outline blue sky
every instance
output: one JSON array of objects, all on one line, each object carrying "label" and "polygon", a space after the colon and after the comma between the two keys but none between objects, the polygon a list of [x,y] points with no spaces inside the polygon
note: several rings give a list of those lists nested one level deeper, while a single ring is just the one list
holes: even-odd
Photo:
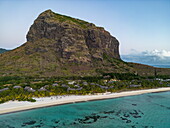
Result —
[{"label": "blue sky", "polygon": [[132,49],[134,49],[141,52],[147,50],[152,50],[154,49],[170,51],[170,0],[0,0],[0,18],[1,16],[0,25],[0,47],[10,49],[15,48],[26,42],[26,35],[28,31],[30,26],[40,13],[48,9],[51,9],[55,12],[66,15],[85,20],[87,21],[103,27],[119,40],[120,44],[120,50],[121,54],[126,54],[130,53]]}]

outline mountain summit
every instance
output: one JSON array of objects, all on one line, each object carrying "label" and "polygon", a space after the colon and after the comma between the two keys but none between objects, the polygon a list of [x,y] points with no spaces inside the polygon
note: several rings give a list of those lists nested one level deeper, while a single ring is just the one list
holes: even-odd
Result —
[{"label": "mountain summit", "polygon": [[102,60],[103,58],[103,54],[106,54],[114,58],[120,59],[118,46],[119,48],[119,42],[106,31],[102,28],[101,27],[97,27],[93,24],[88,22],[73,18],[55,13],[50,10],[48,10],[40,14],[31,27],[27,35],[27,41],[32,42],[38,42],[43,39],[49,40],[54,43],[57,56],[64,59],[68,62],[72,62],[73,61],[79,63],[87,63],[92,61],[92,59]]},{"label": "mountain summit", "polygon": [[119,51],[119,44],[118,40],[114,37],[102,27],[97,27],[93,24],[85,21],[62,15],[55,13],[50,10],[47,10],[40,14],[31,26],[29,31],[27,35],[27,42],[21,46],[13,50],[0,55],[0,76],[5,75],[13,75],[36,76],[72,76],[77,75],[81,76],[96,75],[105,72],[135,72],[135,69],[127,63],[123,62],[120,58]]}]

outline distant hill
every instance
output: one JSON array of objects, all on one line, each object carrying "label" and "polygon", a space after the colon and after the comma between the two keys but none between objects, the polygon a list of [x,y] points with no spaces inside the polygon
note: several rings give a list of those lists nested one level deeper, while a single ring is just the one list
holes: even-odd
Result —
[{"label": "distant hill", "polygon": [[0,49],[0,54],[5,52],[10,51],[8,50],[1,48]]},{"label": "distant hill", "polygon": [[127,55],[121,55],[121,57],[124,61],[128,62],[132,62],[144,64],[155,66],[170,68],[170,51],[160,50],[161,51],[157,50],[151,50],[153,51],[148,51],[138,52],[137,54],[137,51],[135,55],[135,53]]},{"label": "distant hill", "polygon": [[[143,75],[154,75],[155,68],[150,66],[140,65],[132,63],[126,63],[120,59],[119,50],[119,44],[118,40],[102,27],[98,27],[91,23],[81,20],[55,13],[50,10],[47,10],[39,15],[38,17],[31,26],[27,35],[27,42],[21,46],[13,50],[0,55],[0,76],[9,75],[34,76],[50,77],[51,76],[93,76],[100,75],[103,73],[137,73]],[[170,70],[159,69],[159,74],[170,74]]]}]

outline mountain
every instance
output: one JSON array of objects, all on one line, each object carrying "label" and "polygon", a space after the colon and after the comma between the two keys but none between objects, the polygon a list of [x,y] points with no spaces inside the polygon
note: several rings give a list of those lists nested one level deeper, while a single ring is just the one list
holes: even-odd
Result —
[{"label": "mountain", "polygon": [[[0,68],[0,76],[9,75],[34,76],[42,76],[46,77],[53,76],[84,76],[99,75],[104,72],[120,72],[118,73],[126,72],[130,72],[135,73],[137,69],[135,64],[130,64],[125,62],[120,59],[119,50],[119,44],[118,40],[102,27],[98,27],[91,23],[85,21],[62,15],[55,13],[50,10],[47,10],[39,15],[38,17],[31,26],[27,35],[27,42],[21,46],[15,49],[0,55],[0,61],[1,59]],[[143,69],[138,72],[142,74]],[[150,70],[154,70],[153,66]],[[152,74],[151,71],[148,72]],[[148,68],[149,67],[143,66]]]},{"label": "mountain", "polygon": [[10,51],[8,50],[1,48],[0,49],[0,54],[5,52]]}]

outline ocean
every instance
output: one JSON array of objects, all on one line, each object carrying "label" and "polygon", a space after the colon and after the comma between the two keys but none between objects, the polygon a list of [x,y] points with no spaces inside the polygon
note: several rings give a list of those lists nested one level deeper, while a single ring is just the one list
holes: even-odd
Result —
[{"label": "ocean", "polygon": [[151,93],[133,96],[124,97],[112,99],[93,101],[62,105],[42,108],[24,111],[13,113],[8,114],[0,115],[0,128],[170,128],[170,92],[162,92],[160,93]]},{"label": "ocean", "polygon": [[152,64],[150,65],[155,67],[162,68],[170,68],[170,65],[169,64],[165,64],[159,65]]}]

